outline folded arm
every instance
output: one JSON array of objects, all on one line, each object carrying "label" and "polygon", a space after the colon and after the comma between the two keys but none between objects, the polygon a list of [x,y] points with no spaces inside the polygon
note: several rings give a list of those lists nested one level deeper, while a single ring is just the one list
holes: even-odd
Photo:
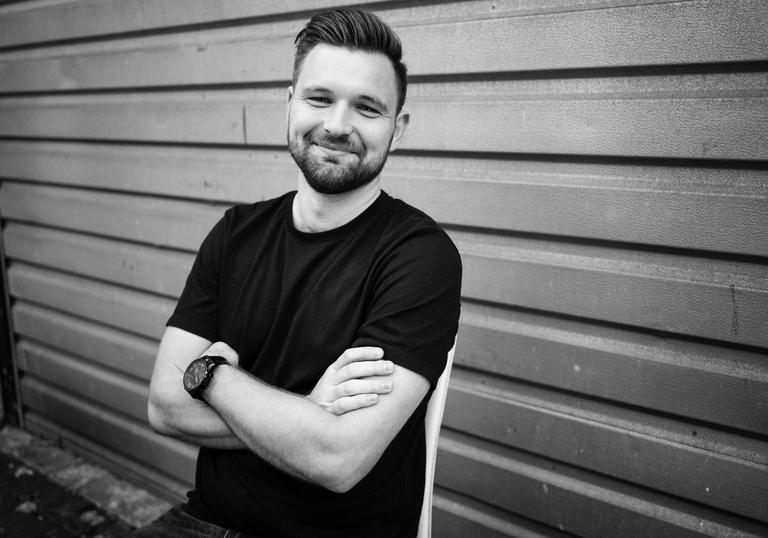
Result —
[{"label": "folded arm", "polygon": [[[157,432],[179,438],[200,446],[215,448],[232,449],[245,448],[244,443],[237,438],[215,410],[204,402],[192,398],[183,388],[182,377],[189,363],[204,353],[211,346],[211,342],[201,337],[174,327],[168,327],[165,332],[161,341],[151,380],[148,407],[148,416],[150,424]],[[232,365],[237,367],[237,355],[227,357]]]},{"label": "folded arm", "polygon": [[348,491],[372,469],[386,448],[414,411],[427,393],[430,384],[424,377],[401,367],[395,367],[392,376],[393,391],[380,398],[377,404],[338,416],[328,412],[308,399],[275,388],[265,384],[239,369],[221,366],[205,392],[205,398],[237,436],[255,453],[284,471],[337,492]]},{"label": "folded arm", "polygon": [[[394,369],[392,363],[375,354],[376,348],[357,348],[348,350],[328,368],[309,396],[303,397],[271,387],[234,368],[218,367],[213,381],[204,394],[208,403],[191,398],[183,388],[182,377],[188,363],[202,354],[223,355],[233,367],[238,365],[238,354],[222,342],[211,345],[209,341],[177,328],[169,327],[162,339],[151,383],[148,410],[151,425],[158,432],[180,438],[199,445],[217,448],[248,448],[288,473],[339,491],[349,488],[367,473],[424,396],[428,387],[426,379],[403,368]],[[380,408],[378,414],[364,408]],[[402,392],[392,390],[396,386],[402,388]]]}]

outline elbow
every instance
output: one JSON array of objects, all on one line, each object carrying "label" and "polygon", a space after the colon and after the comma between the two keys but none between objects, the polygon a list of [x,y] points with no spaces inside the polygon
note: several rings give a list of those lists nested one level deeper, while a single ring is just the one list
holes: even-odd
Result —
[{"label": "elbow", "polygon": [[343,450],[326,455],[318,481],[321,486],[335,493],[347,493],[359,483],[371,470],[378,459],[354,450]]},{"label": "elbow", "polygon": [[157,401],[157,399],[150,396],[147,406],[147,415],[150,428],[158,434],[167,435],[171,435],[175,432],[166,419],[166,413],[164,413],[162,403]]}]

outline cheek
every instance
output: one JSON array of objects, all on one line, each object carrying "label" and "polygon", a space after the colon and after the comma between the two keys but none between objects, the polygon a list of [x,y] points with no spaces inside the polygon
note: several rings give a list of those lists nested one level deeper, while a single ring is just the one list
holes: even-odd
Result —
[{"label": "cheek", "polygon": [[391,138],[392,140],[392,130],[387,127],[377,126],[377,128],[370,128],[364,131],[361,131],[361,135],[369,151],[374,151],[378,153],[388,152]]}]

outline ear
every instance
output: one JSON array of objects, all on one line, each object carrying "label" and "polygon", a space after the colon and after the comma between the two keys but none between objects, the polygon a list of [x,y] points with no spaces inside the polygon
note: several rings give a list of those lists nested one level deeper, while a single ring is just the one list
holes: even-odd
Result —
[{"label": "ear", "polygon": [[394,151],[399,145],[408,126],[410,117],[409,112],[403,109],[398,115],[395,121],[395,128],[390,146],[390,151]]},{"label": "ear", "polygon": [[291,84],[288,88],[287,96],[288,95],[286,111],[286,119],[289,119],[290,113],[290,107],[293,97],[294,93],[294,89],[292,85]]}]

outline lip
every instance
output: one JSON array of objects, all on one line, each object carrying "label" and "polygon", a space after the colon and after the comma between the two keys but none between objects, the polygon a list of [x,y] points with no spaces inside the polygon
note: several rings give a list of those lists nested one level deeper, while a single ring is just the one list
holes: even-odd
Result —
[{"label": "lip", "polygon": [[347,147],[343,146],[337,146],[330,144],[325,144],[317,142],[313,142],[313,146],[314,145],[327,151],[330,152],[342,154],[352,154],[356,155],[357,153],[353,151],[350,151]]}]

